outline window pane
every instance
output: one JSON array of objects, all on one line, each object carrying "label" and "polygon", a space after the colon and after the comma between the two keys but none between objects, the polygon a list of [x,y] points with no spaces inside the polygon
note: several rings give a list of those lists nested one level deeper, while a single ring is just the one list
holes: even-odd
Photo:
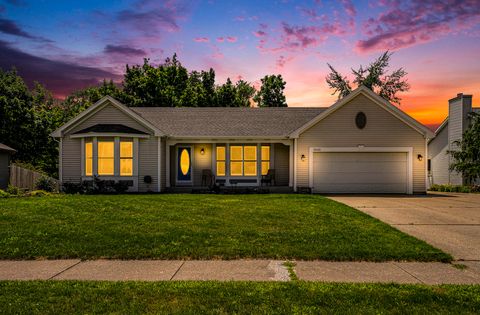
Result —
[{"label": "window pane", "polygon": [[133,174],[133,159],[129,158],[122,158],[124,159],[120,159],[120,175],[123,176],[132,176]]},{"label": "window pane", "polygon": [[85,157],[88,158],[92,158],[93,154],[93,146],[92,142],[86,142],[85,145]]},{"label": "window pane", "polygon": [[235,176],[242,176],[242,162],[231,162],[230,165],[230,175]]},{"label": "window pane", "polygon": [[86,158],[85,165],[85,175],[88,176],[92,176],[93,170],[93,159],[91,158]]},{"label": "window pane", "polygon": [[244,159],[247,160],[256,160],[257,152],[257,147],[255,146],[245,146],[244,149]]},{"label": "window pane", "polygon": [[256,176],[257,174],[257,163],[255,162],[244,162],[244,175],[247,176]]},{"label": "window pane", "polygon": [[217,170],[216,172],[217,176],[225,176],[225,162],[223,161],[217,161]]},{"label": "window pane", "polygon": [[98,144],[98,157],[101,158],[113,158],[114,156],[114,142],[112,141],[99,141]]},{"label": "window pane", "polygon": [[133,142],[129,141],[121,141],[120,144],[120,157],[133,157]]},{"label": "window pane", "polygon": [[113,175],[114,173],[114,159],[112,158],[99,158],[98,161],[98,174],[101,175]]},{"label": "window pane", "polygon": [[261,151],[261,159],[264,160],[268,160],[266,161],[270,160],[270,146],[262,146]]},{"label": "window pane", "polygon": [[242,155],[243,147],[241,146],[231,146],[230,149],[230,160],[242,160],[243,158],[243,153]]},{"label": "window pane", "polygon": [[224,160],[226,159],[225,152],[225,147],[221,146],[218,146],[216,149],[216,159],[219,160],[225,161]]},{"label": "window pane", "polygon": [[270,167],[270,162],[266,161],[262,161],[262,175],[266,175],[267,174]]}]

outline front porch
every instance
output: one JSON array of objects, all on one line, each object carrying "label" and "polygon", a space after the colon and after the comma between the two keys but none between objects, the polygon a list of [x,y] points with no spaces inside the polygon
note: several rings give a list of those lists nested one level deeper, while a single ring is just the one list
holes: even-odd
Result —
[{"label": "front porch", "polygon": [[212,191],[212,187],[225,193],[234,192],[293,192],[293,140],[263,140],[202,141],[168,140],[165,147],[166,164],[166,191],[179,192],[205,192]]}]

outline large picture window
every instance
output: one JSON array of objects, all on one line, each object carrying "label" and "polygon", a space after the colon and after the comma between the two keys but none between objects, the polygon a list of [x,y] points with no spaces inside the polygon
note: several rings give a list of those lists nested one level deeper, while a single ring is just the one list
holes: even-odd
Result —
[{"label": "large picture window", "polygon": [[122,139],[104,138],[97,140],[95,138],[85,139],[84,148],[84,176],[92,176],[96,174],[100,176],[134,176],[134,141],[130,138]]},{"label": "large picture window", "polygon": [[230,176],[257,176],[257,146],[245,146],[232,145],[230,148]]},{"label": "large picture window", "polygon": [[107,141],[101,140],[103,141],[98,141],[98,175],[114,175],[114,160],[115,162],[114,153],[114,141]]},{"label": "large picture window", "polygon": [[226,151],[224,146],[217,146],[216,149],[216,175],[219,176],[225,176],[226,174]]},{"label": "large picture window", "polygon": [[123,140],[120,143],[120,176],[132,176],[133,174],[133,141]]},{"label": "large picture window", "polygon": [[88,176],[92,176],[93,174],[93,144],[91,140],[85,142],[85,175]]},{"label": "large picture window", "polygon": [[261,149],[261,175],[267,175],[268,171],[270,168],[270,146],[262,146]]}]

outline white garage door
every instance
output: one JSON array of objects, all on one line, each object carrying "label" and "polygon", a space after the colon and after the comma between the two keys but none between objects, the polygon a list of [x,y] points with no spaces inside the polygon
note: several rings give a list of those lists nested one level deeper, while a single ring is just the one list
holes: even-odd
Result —
[{"label": "white garage door", "polygon": [[377,153],[363,152],[344,152],[326,153],[313,153],[313,191],[319,193],[407,193],[408,170],[407,163],[407,153],[399,152],[381,152]]}]

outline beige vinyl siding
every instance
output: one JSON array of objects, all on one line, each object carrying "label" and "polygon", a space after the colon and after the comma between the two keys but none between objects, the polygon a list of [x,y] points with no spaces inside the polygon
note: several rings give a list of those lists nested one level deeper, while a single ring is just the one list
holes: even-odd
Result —
[{"label": "beige vinyl siding", "polygon": [[449,184],[449,155],[447,154],[448,148],[448,125],[439,132],[433,140],[431,140],[428,146],[428,153],[431,160],[431,165],[430,178],[431,184]]},{"label": "beige vinyl siding", "polygon": [[[360,94],[349,102],[324,119],[301,134],[298,140],[296,162],[297,160],[297,186],[309,186],[308,169],[309,147],[357,147],[361,145],[368,147],[413,147],[413,192],[422,193],[426,191],[426,173],[425,140],[424,136],[382,108],[364,95]],[[365,112],[367,119],[367,123],[365,128],[361,130],[355,126],[355,117],[359,111]],[[416,158],[419,153],[425,158],[421,162]],[[300,161],[302,153],[306,157],[304,161]]]},{"label": "beige vinyl siding", "polygon": [[[152,136],[147,139],[139,139],[139,159],[138,163],[139,167],[138,173],[139,177],[139,191],[142,192],[152,191],[155,192],[158,190],[158,171],[157,167],[158,163],[158,138]],[[152,177],[152,183],[148,184],[144,183],[144,176],[148,175]]]},{"label": "beige vinyl siding", "polygon": [[[212,144],[196,144],[194,145],[193,168],[193,186],[201,186],[202,182],[202,170],[206,169],[211,170],[212,168]],[[200,151],[203,147],[205,151],[204,155],[201,155]]]},{"label": "beige vinyl siding", "polygon": [[62,164],[62,177],[60,180],[63,182],[70,182],[77,183],[81,182],[81,175],[81,139],[72,139],[68,136],[62,139],[62,160],[61,158]]},{"label": "beige vinyl siding", "polygon": [[[455,101],[457,102],[452,102],[449,106],[448,136],[449,150],[456,150],[457,146],[453,142],[461,139],[463,131],[463,123],[464,119],[463,114],[463,110],[461,100]],[[454,172],[449,172],[449,178],[448,183],[456,185],[461,185],[463,182],[461,174]],[[448,165],[451,161],[450,155],[448,158]]]},{"label": "beige vinyl siding", "polygon": [[123,112],[117,108],[112,105],[107,105],[102,108],[67,132],[68,135],[75,132],[92,126],[98,124],[121,124],[147,133],[151,133],[148,130],[135,120],[127,115]]},{"label": "beige vinyl siding", "polygon": [[289,147],[282,144],[277,143],[272,145],[274,162],[273,167],[275,170],[275,185],[282,186],[288,186],[289,182]]}]

